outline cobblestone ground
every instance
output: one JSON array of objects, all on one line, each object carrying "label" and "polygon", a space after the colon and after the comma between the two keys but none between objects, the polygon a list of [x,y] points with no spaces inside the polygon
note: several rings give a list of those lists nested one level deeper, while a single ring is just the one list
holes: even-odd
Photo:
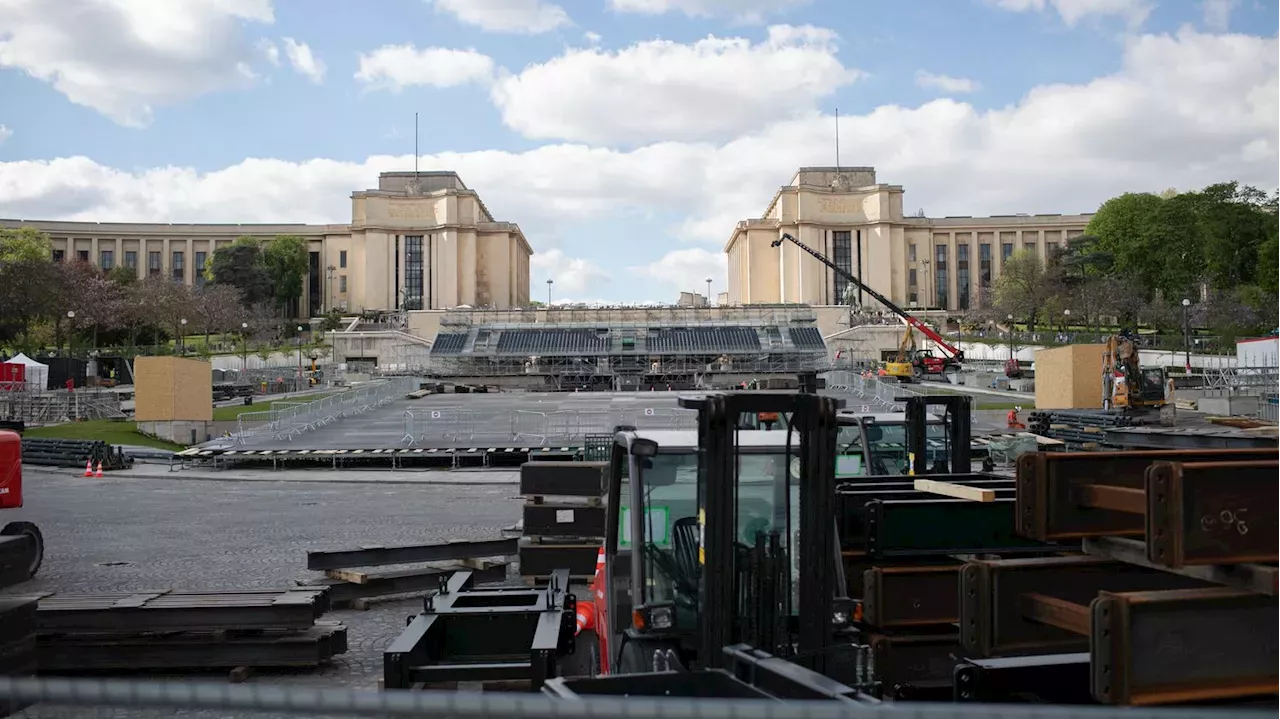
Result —
[{"label": "cobblestone ground", "polygon": [[[4,522],[21,519],[38,523],[46,540],[45,565],[33,581],[8,589],[6,593],[54,592],[81,593],[163,589],[202,590],[248,588],[285,588],[311,573],[304,568],[307,550],[495,538],[520,517],[516,486],[360,485],[257,482],[175,482],[140,480],[88,479],[28,470],[25,477],[26,507],[0,515]],[[376,604],[368,611],[334,610],[323,617],[347,624],[350,649],[329,667],[309,672],[257,672],[251,682],[313,687],[375,688],[382,668],[382,651],[403,629],[406,617],[421,610],[420,598]],[[38,718],[67,717],[269,717],[265,712],[229,713],[43,706],[32,707],[15,716]],[[175,676],[225,682],[226,673]],[[175,678],[134,675],[130,678]]]}]

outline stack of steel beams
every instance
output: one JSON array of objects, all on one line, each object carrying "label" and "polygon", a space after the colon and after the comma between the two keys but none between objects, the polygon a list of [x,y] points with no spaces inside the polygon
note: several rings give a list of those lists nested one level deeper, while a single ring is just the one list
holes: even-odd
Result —
[{"label": "stack of steel beams", "polygon": [[330,608],[326,591],[232,590],[219,592],[153,592],[90,594],[51,594],[39,596],[35,618],[37,662],[40,672],[137,669],[201,669],[251,667],[316,667],[347,650],[346,628],[341,623],[316,621]]},{"label": "stack of steel beams", "polygon": [[1002,701],[1032,695],[1043,701],[1143,705],[1276,700],[1278,680],[1277,521],[1280,487],[1275,450],[1180,450],[1157,452],[1113,452],[1027,455],[1018,460],[1017,531],[1035,541],[1081,542],[1082,556],[968,562],[961,572],[961,637],[966,660],[956,670],[956,698],[971,701]]},{"label": "stack of steel beams", "polygon": [[603,543],[606,513],[602,501],[607,463],[579,461],[553,462],[538,461],[525,463],[521,468],[521,494],[527,499],[522,511],[522,535],[519,545],[520,574],[525,577],[546,578],[556,569],[568,568],[575,579],[588,579],[595,575],[597,554]]},{"label": "stack of steel beams", "polygon": [[[459,570],[473,570],[477,582],[498,582],[506,577],[508,564],[506,558],[516,553],[517,539],[498,539],[469,542],[396,546],[368,546],[355,550],[313,551],[307,553],[307,569],[325,572],[323,576],[300,581],[300,587],[326,589],[334,606],[364,609],[376,601],[422,593],[437,588],[441,578]],[[395,567],[399,568],[367,571],[376,567]]]}]

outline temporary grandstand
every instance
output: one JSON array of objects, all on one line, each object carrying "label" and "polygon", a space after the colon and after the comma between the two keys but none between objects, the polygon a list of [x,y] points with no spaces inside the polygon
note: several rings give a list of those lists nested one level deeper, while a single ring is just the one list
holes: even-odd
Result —
[{"label": "temporary grandstand", "polygon": [[461,382],[487,383],[543,389],[636,390],[730,387],[755,381],[764,386],[793,386],[802,378],[828,369],[828,353],[811,307],[791,305],[761,305],[729,308],[638,307],[501,310],[459,309],[445,313],[430,353],[429,372],[433,377]]}]

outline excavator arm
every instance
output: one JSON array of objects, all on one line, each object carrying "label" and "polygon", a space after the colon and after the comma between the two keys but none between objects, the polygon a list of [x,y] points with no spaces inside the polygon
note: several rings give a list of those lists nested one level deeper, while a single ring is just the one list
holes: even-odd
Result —
[{"label": "excavator arm", "polygon": [[784,240],[791,242],[850,283],[868,294],[898,316],[909,326],[919,331],[958,362],[962,362],[964,358],[963,351],[947,342],[942,336],[922,321],[907,312],[886,297],[860,281],[857,277],[839,267],[815,250],[804,244],[788,233],[783,233],[780,238],[771,243],[772,248],[780,246]]}]

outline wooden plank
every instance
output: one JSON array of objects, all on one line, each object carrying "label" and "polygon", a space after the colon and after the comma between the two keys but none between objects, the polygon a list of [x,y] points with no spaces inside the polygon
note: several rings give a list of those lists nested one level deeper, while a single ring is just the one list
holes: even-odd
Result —
[{"label": "wooden plank", "polygon": [[993,502],[995,498],[995,490],[925,479],[916,479],[913,484],[913,488],[918,491],[954,498],[978,502]]},{"label": "wooden plank", "polygon": [[335,569],[325,570],[324,575],[331,579],[357,584],[365,584],[392,576],[398,577],[413,576],[419,574],[437,574],[465,569],[478,570],[485,570],[506,563],[483,559],[469,558],[444,563],[428,564],[420,567],[407,569],[396,572],[370,572],[348,569]]}]

